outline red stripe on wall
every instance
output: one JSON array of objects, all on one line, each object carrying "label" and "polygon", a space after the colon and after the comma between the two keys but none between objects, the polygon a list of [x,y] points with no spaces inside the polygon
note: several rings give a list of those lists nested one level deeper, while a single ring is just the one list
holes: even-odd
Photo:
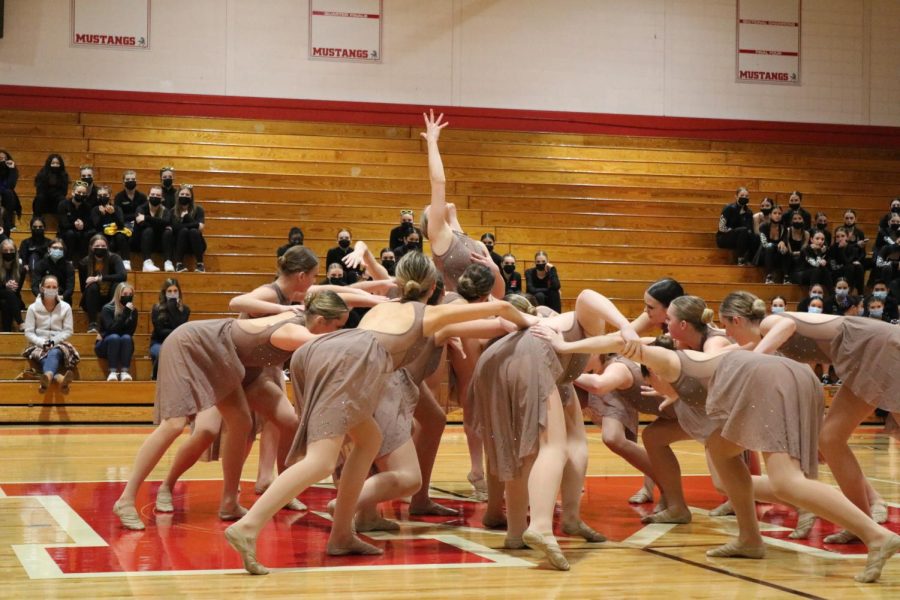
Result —
[{"label": "red stripe on wall", "polygon": [[[584,134],[706,139],[711,140],[816,144],[900,148],[900,128],[894,127],[654,116],[464,107],[434,107],[435,111],[443,111],[457,128]],[[431,107],[420,105],[285,99],[209,95],[157,93],[0,85],[0,108],[30,110],[235,118],[316,122],[330,122],[421,127],[422,112]]]}]

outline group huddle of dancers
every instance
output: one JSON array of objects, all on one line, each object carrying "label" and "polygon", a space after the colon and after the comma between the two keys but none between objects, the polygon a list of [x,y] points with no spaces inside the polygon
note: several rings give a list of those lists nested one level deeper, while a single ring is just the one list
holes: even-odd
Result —
[{"label": "group huddle of dancers", "polygon": [[[505,549],[538,549],[557,570],[570,567],[553,534],[554,507],[561,495],[561,531],[598,543],[606,539],[580,519],[580,506],[589,450],[576,385],[590,392],[588,406],[608,445],[645,475],[645,486],[630,500],[650,503],[658,486],[661,498],[646,522],[687,523],[692,519],[682,491],[680,469],[670,444],[691,438],[704,444],[715,486],[729,498],[722,511],[734,511],[739,529],[737,540],[707,551],[708,556],[760,559],[766,554],[753,502],[775,502],[796,507],[800,516],[793,537],[807,536],[817,515],[843,528],[830,543],[864,542],[870,553],[858,582],[876,582],[887,560],[900,549],[900,538],[879,524],[872,508],[884,505],[867,481],[847,442],[853,430],[877,407],[900,416],[900,328],[872,319],[788,312],[766,316],[765,303],[748,292],[729,293],[719,308],[722,330],[711,326],[713,311],[671,279],[660,280],[645,292],[646,311],[631,323],[602,293],[584,290],[569,313],[534,308],[521,296],[502,297],[503,280],[484,246],[463,234],[453,205],[445,201],[445,178],[437,141],[446,122],[430,113],[425,119],[432,197],[421,219],[434,259],[414,251],[403,256],[391,278],[362,241],[345,260],[349,267],[365,264],[376,280],[353,287],[315,286],[319,262],[307,248],[295,246],[278,259],[278,280],[231,301],[240,318],[190,322],[174,330],[161,348],[155,406],[158,427],[140,447],[130,479],[113,510],[127,529],[145,528],[134,504],[138,488],[189,422],[193,428],[156,495],[156,511],[173,512],[172,490],[179,477],[215,444],[222,463],[224,487],[218,516],[233,523],[223,533],[252,575],[269,573],[256,559],[256,539],[278,510],[306,510],[297,497],[308,487],[333,475],[338,493],[328,508],[333,518],[327,554],[380,554],[383,550],[358,538],[356,532],[400,528],[379,514],[378,503],[410,496],[410,514],[456,514],[428,497],[429,483],[445,421],[434,392],[445,352],[461,399],[472,468],[468,478],[486,504],[484,526],[506,528]],[[239,484],[249,442],[261,427],[258,498],[248,510],[239,505]],[[843,382],[825,418],[823,388],[807,363],[831,363]],[[816,480],[820,451],[841,490]],[[341,329],[352,307],[368,307],[356,329]],[[282,367],[289,359],[296,409],[286,397]],[[767,475],[751,475],[747,456],[761,452]],[[637,444],[638,413],[657,414]],[[660,328],[668,333],[657,338],[641,337]]]}]

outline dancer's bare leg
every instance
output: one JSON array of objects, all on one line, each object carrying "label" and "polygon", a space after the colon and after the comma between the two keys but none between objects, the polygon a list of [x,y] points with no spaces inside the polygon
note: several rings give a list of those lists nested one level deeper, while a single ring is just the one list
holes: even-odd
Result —
[{"label": "dancer's bare leg", "polygon": [[393,530],[400,528],[397,524],[377,516],[377,507],[378,503],[410,495],[417,491],[422,483],[416,452],[412,439],[386,456],[378,458],[375,462],[379,472],[367,478],[362,486],[357,504],[356,527],[359,532],[384,529]]},{"label": "dancer's bare leg", "polygon": [[467,392],[473,375],[480,349],[480,345],[475,340],[462,340],[466,355],[464,359],[457,349],[450,347],[447,352],[455,375],[460,404],[463,409],[463,423],[470,459],[470,469],[468,477],[476,491],[476,495],[483,501],[486,494],[483,447],[483,442],[474,425],[475,409]]},{"label": "dancer's bare leg", "polygon": [[840,387],[824,420],[819,440],[819,447],[834,477],[845,496],[863,512],[868,515],[871,509],[867,489],[867,482],[856,458],[848,444],[848,440],[856,428],[873,410],[871,406],[850,392],[844,385]]},{"label": "dancer's bare leg", "polygon": [[410,515],[436,515],[449,516],[458,515],[457,511],[433,501],[430,497],[430,487],[431,477],[442,436],[446,423],[446,416],[443,409],[438,403],[429,386],[424,383],[419,386],[419,399],[414,414],[416,424],[413,435],[413,440],[421,472],[422,484],[419,489],[411,498],[409,509]]},{"label": "dancer's bare leg", "polygon": [[281,446],[279,431],[279,427],[275,424],[267,420],[264,424],[260,434],[259,449],[258,467],[255,485],[255,491],[259,493],[263,492],[271,483],[274,479],[277,460]]},{"label": "dancer's bare leg", "polygon": [[[628,439],[624,425],[618,420],[605,416],[602,420],[602,441],[609,449],[647,476],[653,479],[653,468],[646,450],[634,441]],[[652,482],[649,487],[652,491]]]},{"label": "dancer's bare leg", "polygon": [[505,549],[518,549],[526,547],[521,538],[528,526],[528,509],[529,503],[528,482],[536,454],[523,459],[523,463],[518,477],[505,482],[505,491],[507,511],[506,517],[507,523],[507,533],[504,544]]},{"label": "dancer's bare leg", "polygon": [[[286,396],[281,394],[277,395],[254,396],[248,398],[250,407],[265,418],[266,422],[263,432],[264,437],[267,428],[274,427],[277,431],[277,442],[275,464],[279,473],[284,470],[286,457],[291,448],[296,431],[299,425],[299,419],[293,406]],[[262,440],[261,438],[260,452],[262,453]],[[273,439],[270,434],[269,439]]]},{"label": "dancer's bare leg", "polygon": [[239,389],[218,403],[218,407],[224,422],[223,438],[221,458],[223,474],[223,493],[218,516],[224,520],[234,520],[244,514],[245,510],[239,504],[240,483],[241,475],[246,455],[247,441],[252,424],[252,417],[243,391]]},{"label": "dancer's bare leg", "polygon": [[674,442],[691,439],[674,419],[658,419],[644,429],[642,437],[645,449],[650,460],[651,467],[666,503],[666,508],[658,513],[645,517],[641,520],[646,523],[690,523],[692,516],[684,498],[680,466],[670,446]]},{"label": "dancer's bare leg", "polygon": [[562,530],[568,535],[578,535],[591,542],[603,542],[607,538],[586,524],[581,518],[581,505],[588,462],[588,447],[583,414],[578,399],[574,397],[563,409],[565,418],[567,459],[563,472],[561,486],[562,514]]},{"label": "dancer's bare leg", "polygon": [[169,512],[173,510],[172,501],[172,491],[182,475],[196,463],[215,440],[221,430],[222,420],[219,410],[214,406],[201,411],[196,415],[193,425],[193,429],[189,437],[178,449],[172,464],[163,482],[158,488],[156,510],[163,512]]}]

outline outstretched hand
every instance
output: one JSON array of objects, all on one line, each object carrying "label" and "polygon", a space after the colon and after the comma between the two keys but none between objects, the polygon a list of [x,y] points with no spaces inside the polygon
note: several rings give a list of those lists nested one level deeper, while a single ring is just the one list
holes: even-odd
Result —
[{"label": "outstretched hand", "polygon": [[426,129],[426,131],[419,134],[427,141],[430,142],[437,142],[440,136],[440,131],[450,123],[448,122],[442,122],[444,116],[442,112],[436,119],[434,115],[433,109],[429,109],[429,113],[423,113]]},{"label": "outstretched hand", "polygon": [[548,341],[555,350],[558,350],[566,343],[561,333],[554,329],[543,324],[536,324],[529,329],[535,337]]}]

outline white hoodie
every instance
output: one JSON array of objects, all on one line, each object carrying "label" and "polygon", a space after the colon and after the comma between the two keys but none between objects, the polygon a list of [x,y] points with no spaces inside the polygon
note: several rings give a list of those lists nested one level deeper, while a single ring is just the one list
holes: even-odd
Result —
[{"label": "white hoodie", "polygon": [[39,296],[28,308],[25,320],[25,335],[29,342],[36,346],[42,346],[45,342],[50,341],[57,343],[67,340],[73,333],[73,316],[71,306],[60,298],[53,311],[49,312],[44,305],[42,300]]}]

